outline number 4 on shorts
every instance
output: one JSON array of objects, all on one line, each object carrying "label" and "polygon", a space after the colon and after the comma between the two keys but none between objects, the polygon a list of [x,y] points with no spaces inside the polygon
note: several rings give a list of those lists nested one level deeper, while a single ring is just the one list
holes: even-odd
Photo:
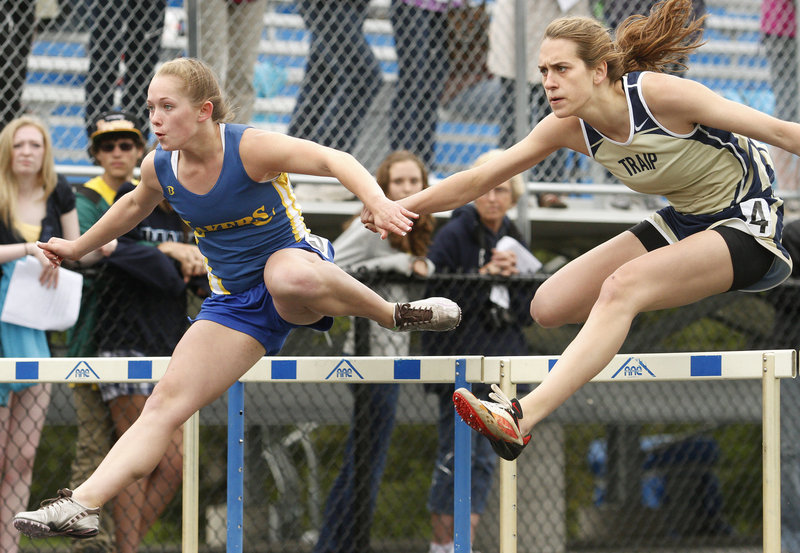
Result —
[{"label": "number 4 on shorts", "polygon": [[771,221],[771,212],[768,204],[763,198],[758,198],[746,201],[741,204],[741,208],[747,224],[756,236],[772,236]]}]

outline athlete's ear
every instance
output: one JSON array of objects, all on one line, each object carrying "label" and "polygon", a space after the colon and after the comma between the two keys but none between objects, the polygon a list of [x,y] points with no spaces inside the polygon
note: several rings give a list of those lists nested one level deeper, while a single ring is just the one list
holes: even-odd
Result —
[{"label": "athlete's ear", "polygon": [[200,109],[198,115],[198,121],[200,122],[204,121],[212,117],[214,107],[212,102],[207,100],[201,104]]},{"label": "athlete's ear", "polygon": [[593,70],[593,81],[595,85],[599,85],[607,76],[608,72],[608,67],[606,61],[601,61]]}]

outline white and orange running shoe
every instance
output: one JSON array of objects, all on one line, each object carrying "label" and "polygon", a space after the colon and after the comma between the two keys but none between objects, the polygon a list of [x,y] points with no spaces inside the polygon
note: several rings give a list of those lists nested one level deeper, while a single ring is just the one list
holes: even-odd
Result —
[{"label": "white and orange running shoe", "polygon": [[531,435],[523,436],[520,430],[518,421],[523,418],[521,406],[516,398],[509,399],[496,384],[491,384],[492,390],[488,396],[494,401],[480,400],[466,388],[459,388],[454,392],[453,399],[455,409],[467,425],[489,439],[494,451],[501,457],[507,460],[514,460],[519,456],[524,448],[531,441]]}]

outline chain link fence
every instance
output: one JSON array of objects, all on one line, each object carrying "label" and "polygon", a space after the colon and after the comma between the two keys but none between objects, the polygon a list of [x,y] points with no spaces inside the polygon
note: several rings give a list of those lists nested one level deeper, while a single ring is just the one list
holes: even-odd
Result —
[{"label": "chain link fence", "polygon": [[[155,0],[121,2],[28,0],[4,2],[2,124],[25,110],[44,117],[52,132],[58,166],[88,167],[86,118],[113,106],[144,114],[143,93],[158,62],[194,52],[214,65],[237,112],[237,120],[346,149],[371,169],[393,148],[408,147],[424,157],[435,174],[444,175],[469,166],[481,152],[518,140],[546,110],[534,68],[536,59],[535,27],[557,0],[523,3],[535,14],[520,18],[514,0],[472,1],[472,11],[428,12],[396,0],[256,0],[252,2]],[[760,394],[757,384],[587,384],[539,429],[533,445],[520,460],[519,512],[520,552],[606,549],[639,551],[658,546],[759,550],[761,526]],[[321,385],[247,384],[246,547],[248,551],[311,551],[318,540],[328,493],[338,474],[352,414],[354,389],[344,382]],[[797,42],[785,26],[787,12],[763,13],[758,0],[705,0],[707,44],[688,60],[688,76],[731,98],[788,119],[797,120]],[[793,281],[764,294],[729,293],[688,307],[638,316],[622,352],[700,351],[799,347],[800,283]],[[367,508],[352,524],[372,519],[371,549],[386,552],[427,551],[432,526],[426,504],[436,452],[437,400],[419,385],[403,385],[385,471],[372,514]],[[69,483],[78,435],[72,389],[54,384],[34,470],[30,506]],[[223,398],[201,413],[201,540],[203,551],[224,551],[226,410]],[[800,403],[796,382],[783,382],[784,535],[788,551],[800,551],[798,422],[791,415]],[[532,181],[605,182],[608,176],[581,157],[559,153],[527,176]],[[281,355],[341,355],[351,321],[342,318],[328,334],[296,331]],[[171,499],[140,547],[148,552],[180,550],[180,497]],[[530,354],[558,354],[577,332],[575,326],[546,331],[531,325],[521,327]],[[490,280],[466,275],[434,278],[431,283],[461,289],[465,308],[483,308]],[[475,537],[475,549],[486,553],[498,550],[496,485]],[[579,2],[571,9],[613,21],[635,2]],[[794,190],[799,181],[796,158],[775,152],[779,190]],[[462,327],[462,332],[492,336],[504,332],[505,313],[489,313],[477,328]],[[69,551],[78,545],[61,539],[21,540],[22,551]],[[511,281],[529,299],[542,278]],[[53,354],[65,356],[69,345],[64,334],[52,334]],[[412,340],[412,355],[453,354],[424,348],[416,334]],[[98,326],[112,325],[113,311],[100,311]],[[361,274],[371,286],[395,277]],[[103,291],[123,301],[136,301],[120,289]],[[85,551],[114,550],[86,539]],[[195,310],[200,299],[190,293],[187,312]],[[122,325],[118,331],[128,337],[140,329]],[[14,466],[5,466],[3,478],[13,478]],[[95,276],[95,293],[103,286],[102,274]]]}]

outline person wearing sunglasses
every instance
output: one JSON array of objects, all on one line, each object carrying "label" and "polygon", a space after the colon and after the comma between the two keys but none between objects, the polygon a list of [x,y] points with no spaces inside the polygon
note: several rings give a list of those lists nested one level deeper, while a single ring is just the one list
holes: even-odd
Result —
[{"label": "person wearing sunglasses", "polygon": [[[186,327],[187,284],[205,283],[202,255],[180,217],[166,205],[158,207],[135,229],[105,249],[106,257],[98,264],[81,266],[84,276],[83,300],[78,321],[68,336],[69,355],[75,356],[134,357],[146,355],[169,355]],[[129,112],[110,111],[101,114],[90,124],[88,153],[103,172],[76,189],[76,201],[81,234],[91,227],[115,201],[138,184],[134,172],[145,152],[145,134],[143,122]],[[118,437],[135,421],[154,386],[150,383],[99,383],[73,386],[73,398],[79,427],[72,473],[73,483],[82,482],[97,467]],[[176,432],[158,469],[120,494],[97,537],[76,543],[73,552],[105,551],[135,553],[143,536],[171,499],[181,482],[181,433]]]}]

